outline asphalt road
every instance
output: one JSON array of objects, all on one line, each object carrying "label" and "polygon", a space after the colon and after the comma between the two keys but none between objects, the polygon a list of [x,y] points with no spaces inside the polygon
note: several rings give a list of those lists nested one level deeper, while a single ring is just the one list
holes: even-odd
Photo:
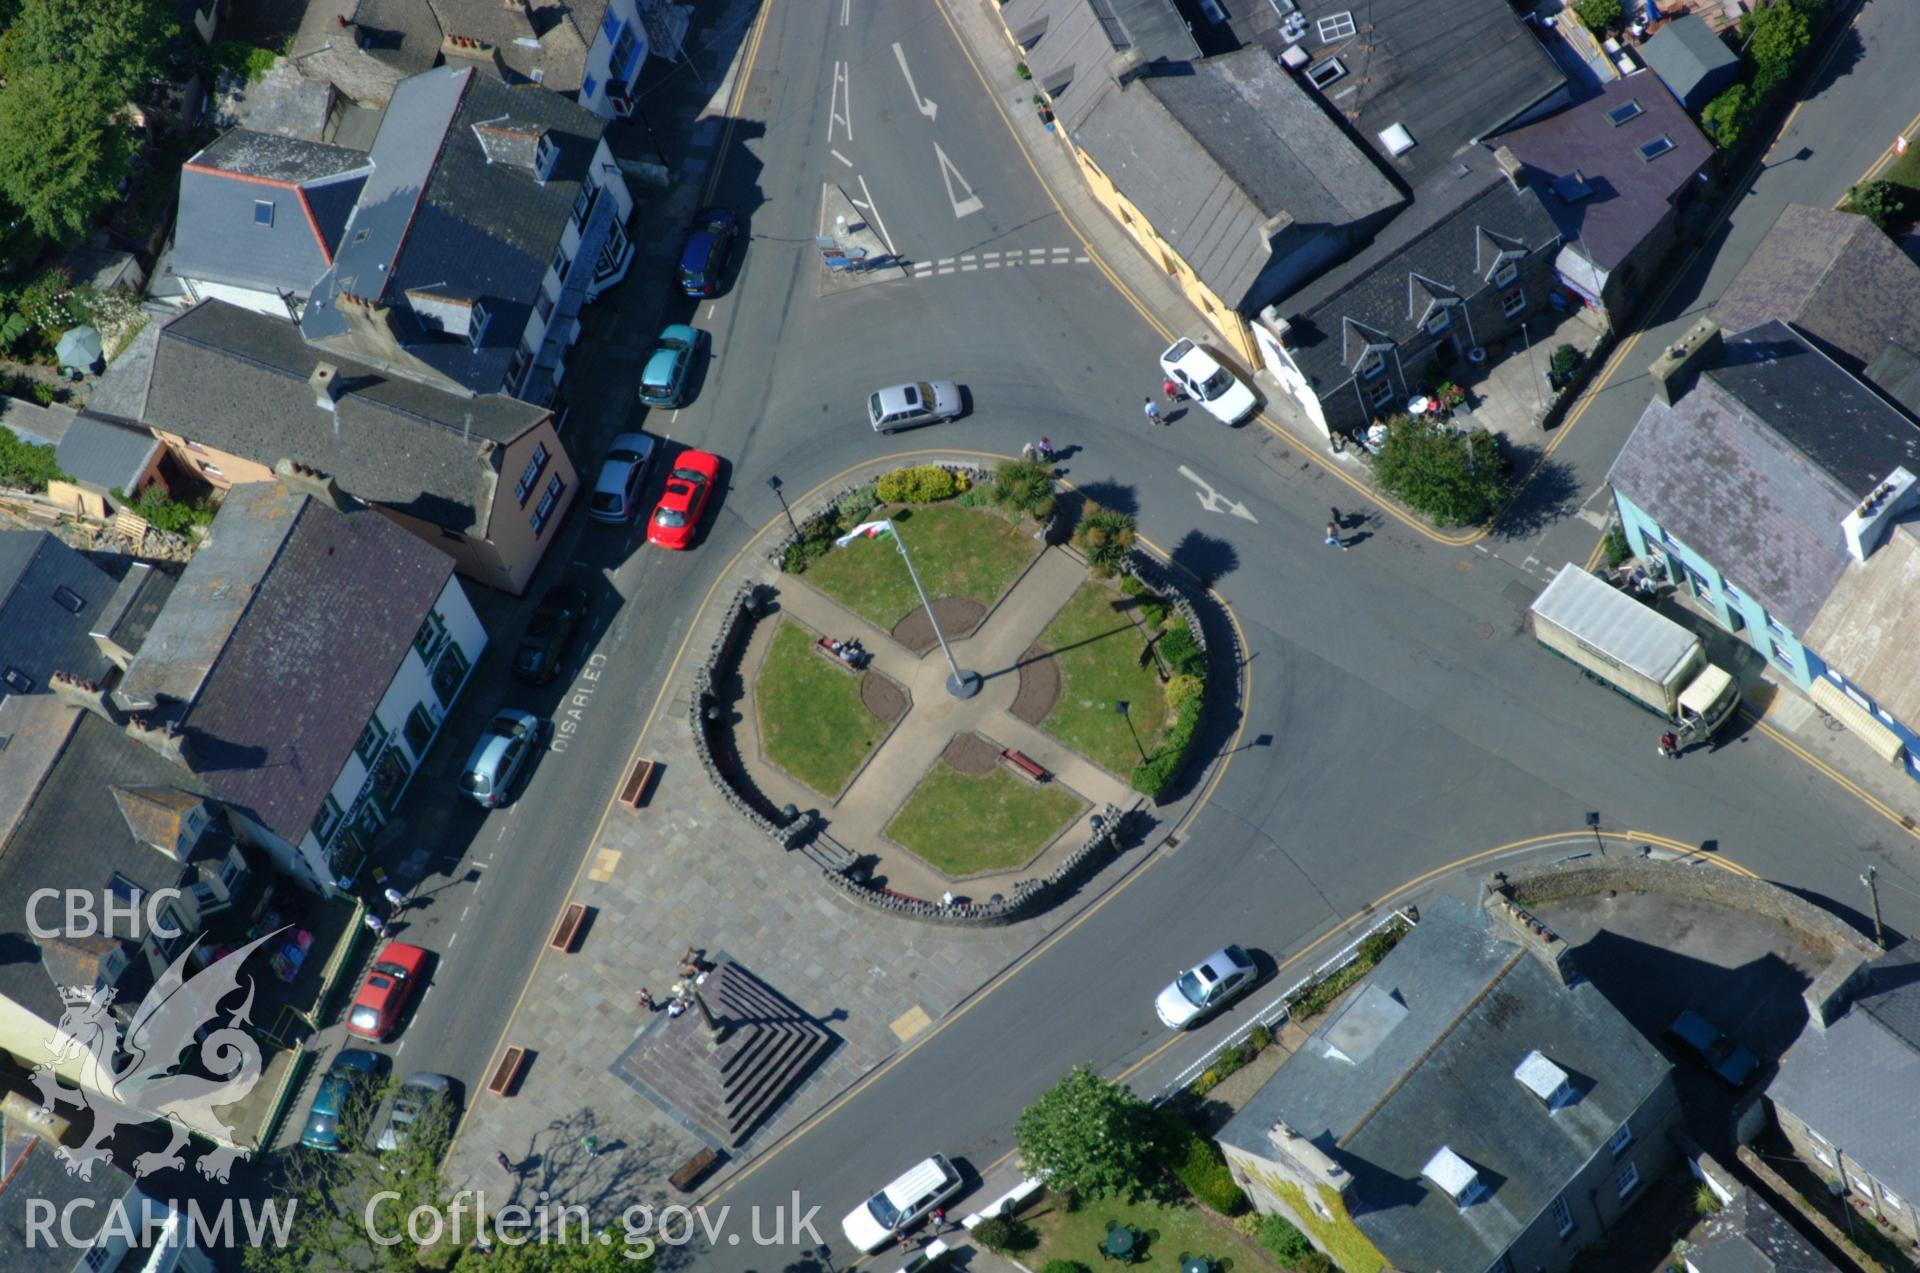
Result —
[{"label": "asphalt road", "polygon": [[[1595,531],[1567,513],[1594,489],[1647,397],[1643,378],[1630,372],[1597,396],[1556,449],[1573,493],[1543,531],[1469,550],[1446,549],[1374,514],[1346,554],[1323,547],[1319,528],[1348,491],[1257,426],[1233,432],[1195,415],[1149,432],[1138,402],[1158,384],[1159,330],[1121,300],[1092,264],[980,269],[820,295],[813,245],[822,182],[840,182],[911,261],[1076,244],[928,0],[881,6],[771,6],[752,97],[716,195],[746,215],[751,236],[726,294],[692,312],[713,351],[697,401],[685,411],[604,415],[594,432],[568,438],[585,477],[606,434],[628,423],[729,457],[730,481],[704,540],[692,554],[656,553],[576,513],[540,586],[563,570],[598,582],[596,678],[537,694],[506,686],[497,648],[462,711],[512,704],[550,712],[579,697],[580,727],[564,753],[548,753],[512,809],[460,815],[472,847],[433,881],[414,934],[442,954],[434,985],[399,1045],[400,1070],[441,1069],[475,1085],[694,611],[723,563],[780,508],[763,484],[774,473],[796,494],[862,460],[928,445],[1010,454],[1042,432],[1067,449],[1068,478],[1137,516],[1149,539],[1216,574],[1251,652],[1247,728],[1216,792],[1181,841],[1026,965],[725,1193],[725,1205],[817,1204],[838,1249],[838,1216],[897,1170],[937,1149],[983,1168],[1006,1152],[1018,1109],[1077,1060],[1116,1074],[1144,1062],[1165,1040],[1149,1001],[1174,970],[1230,939],[1280,960],[1428,868],[1507,842],[1581,828],[1590,810],[1607,826],[1711,847],[1769,878],[1851,907],[1864,863],[1883,870],[1890,924],[1920,924],[1920,886],[1909,838],[1756,732],[1672,765],[1655,757],[1653,719],[1580,679],[1526,638],[1520,622],[1545,564],[1584,559]],[[1920,41],[1914,10],[1875,0],[1859,23],[1865,40],[1795,118],[1778,154],[1812,153],[1769,168],[1663,307],[1649,349],[1717,293],[1786,200],[1828,203],[1863,170],[1915,106],[1896,48]],[[936,430],[883,440],[867,431],[860,405],[876,385],[946,374],[970,388],[973,414]],[[664,271],[642,263],[597,336],[612,349],[574,389],[628,402]],[[709,1269],[780,1268],[799,1253],[746,1246],[679,1255]],[[1231,1015],[1151,1063],[1189,1061],[1236,1021]],[[1249,515],[1210,511],[1199,479]],[[453,738],[439,764],[457,765],[466,743]]]}]

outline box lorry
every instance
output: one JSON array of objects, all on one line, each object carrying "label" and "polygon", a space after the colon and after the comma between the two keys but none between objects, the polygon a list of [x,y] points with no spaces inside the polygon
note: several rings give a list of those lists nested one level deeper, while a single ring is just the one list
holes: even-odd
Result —
[{"label": "box lorry", "polygon": [[1709,661],[1699,639],[1677,623],[1576,566],[1567,563],[1531,607],[1535,634],[1542,645],[1580,668],[1591,679],[1608,686],[1666,720],[1679,722],[1682,739],[1701,740],[1717,732],[1732,716],[1741,698],[1738,683],[1728,672]]}]

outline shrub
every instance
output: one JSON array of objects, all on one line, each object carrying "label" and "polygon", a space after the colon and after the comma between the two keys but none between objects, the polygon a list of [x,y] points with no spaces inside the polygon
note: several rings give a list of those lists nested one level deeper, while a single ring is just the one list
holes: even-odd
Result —
[{"label": "shrub", "polygon": [[1031,71],[1027,64],[1021,62],[1016,64],[1015,73],[1022,81],[1031,79]]},{"label": "shrub", "polygon": [[1257,1240],[1265,1217],[1258,1213],[1250,1211],[1233,1217],[1231,1224],[1235,1231],[1245,1238]]},{"label": "shrub", "polygon": [[1497,440],[1483,428],[1463,433],[1400,415],[1390,422],[1387,440],[1371,461],[1382,489],[1444,526],[1480,523],[1491,517],[1509,490],[1503,457]]},{"label": "shrub", "polygon": [[1579,350],[1571,344],[1563,343],[1555,348],[1550,356],[1549,367],[1550,373],[1557,383],[1563,383],[1573,375],[1583,360]]},{"label": "shrub", "polygon": [[36,493],[45,491],[52,480],[64,480],[67,476],[56,466],[54,446],[27,443],[9,430],[0,428],[0,485]]},{"label": "shrub", "polygon": [[1700,122],[1702,129],[1715,144],[1724,150],[1735,146],[1751,120],[1756,104],[1755,97],[1745,84],[1734,84],[1712,99],[1701,111]]},{"label": "shrub", "polygon": [[1089,502],[1075,535],[1075,542],[1086,556],[1095,575],[1102,578],[1110,578],[1123,566],[1136,538],[1134,518],[1125,514]]},{"label": "shrub", "polygon": [[1090,1273],[1088,1266],[1076,1261],[1065,1259],[1053,1259],[1043,1266],[1042,1273]]},{"label": "shrub", "polygon": [[1223,1079],[1238,1071],[1245,1063],[1239,1047],[1226,1046],[1217,1054],[1210,1068]]},{"label": "shrub", "polygon": [[127,504],[126,508],[142,518],[158,530],[177,535],[187,534],[193,527],[210,523],[217,511],[210,501],[178,501],[170,498],[157,486],[151,486],[142,492],[139,498]]},{"label": "shrub", "polygon": [[842,531],[843,524],[837,512],[819,516],[801,525],[801,536],[786,548],[782,562],[783,572],[795,574],[804,573],[809,563],[832,550],[834,540]]},{"label": "shrub", "polygon": [[31,382],[30,392],[33,401],[43,407],[49,407],[55,403],[57,396],[56,387],[50,383],[43,381],[36,380]]},{"label": "shrub", "polygon": [[70,274],[65,266],[54,266],[42,272],[21,292],[17,304],[17,311],[31,327],[50,340],[57,339],[64,331],[87,322],[90,315],[83,299],[72,285]]},{"label": "shrub", "polygon": [[874,486],[877,498],[880,503],[926,503],[949,499],[967,489],[969,484],[963,476],[937,465],[921,465],[896,470],[881,477]]},{"label": "shrub", "polygon": [[1813,40],[1813,18],[1820,6],[1800,0],[1778,0],[1742,16],[1740,23],[1741,35],[1748,38],[1747,52],[1753,63],[1752,91],[1755,98],[1763,97],[1786,80]]},{"label": "shrub", "polygon": [[1190,624],[1184,620],[1167,629],[1159,638],[1159,653],[1177,676],[1204,678],[1206,670],[1206,657],[1192,633]]},{"label": "shrub", "polygon": [[996,1253],[1015,1253],[1030,1250],[1038,1244],[1038,1237],[1030,1226],[1017,1219],[1002,1215],[980,1221],[972,1231],[972,1238]]},{"label": "shrub", "polygon": [[1266,1025],[1256,1025],[1249,1034],[1247,1042],[1258,1052],[1270,1046],[1273,1040],[1272,1033]]},{"label": "shrub", "polygon": [[1294,1265],[1315,1250],[1310,1240],[1296,1227],[1282,1216],[1269,1214],[1262,1223],[1259,1234],[1259,1240],[1283,1265]]},{"label": "shrub", "polygon": [[232,40],[214,41],[209,51],[209,56],[216,70],[225,70],[249,83],[257,83],[266,74],[278,57],[274,50]]},{"label": "shrub", "polygon": [[1617,568],[1633,555],[1631,546],[1622,528],[1616,525],[1607,532],[1604,541],[1604,559],[1609,569]]},{"label": "shrub", "polygon": [[1139,597],[1147,591],[1146,586],[1136,575],[1126,575],[1120,580],[1119,589],[1122,594],[1131,597]]},{"label": "shrub", "polygon": [[878,503],[875,483],[868,483],[854,488],[842,496],[834,507],[843,524],[851,526],[865,521]]},{"label": "shrub", "polygon": [[1236,1215],[1247,1207],[1247,1198],[1234,1180],[1217,1143],[1197,1132],[1185,1118],[1163,1110],[1160,1115],[1162,1150],[1168,1170],[1186,1191],[1201,1204],[1223,1215]]},{"label": "shrub", "polygon": [[1693,1206],[1696,1214],[1703,1217],[1716,1213],[1721,1209],[1722,1204],[1719,1197],[1710,1186],[1703,1182],[1696,1186],[1693,1197]]},{"label": "shrub", "polygon": [[954,504],[964,507],[975,507],[988,506],[997,502],[991,489],[983,487],[973,487],[954,497]]},{"label": "shrub", "polygon": [[1581,24],[1591,31],[1598,32],[1606,30],[1619,22],[1624,14],[1621,0],[1576,0],[1572,7]]},{"label": "shrub", "polygon": [[1845,210],[1867,217],[1877,227],[1885,231],[1889,223],[1900,219],[1906,210],[1907,189],[1891,181],[1880,180],[1849,187]]},{"label": "shrub", "polygon": [[1156,799],[1167,789],[1184,766],[1195,737],[1201,714],[1201,699],[1190,699],[1178,709],[1175,721],[1161,745],[1149,759],[1136,767],[1131,777],[1131,784],[1135,790]]},{"label": "shrub", "polygon": [[999,461],[994,468],[993,497],[1003,506],[1042,520],[1051,515],[1055,502],[1055,484],[1050,467],[1037,461],[1022,458]]},{"label": "shrub", "polygon": [[1165,694],[1169,706],[1176,710],[1189,701],[1200,698],[1204,691],[1204,680],[1200,676],[1185,673],[1174,676],[1165,687]]},{"label": "shrub", "polygon": [[1150,628],[1157,629],[1165,626],[1172,613],[1172,609],[1169,603],[1158,597],[1148,597],[1141,602],[1141,614]]},{"label": "shrub", "polygon": [[1293,1265],[1294,1273],[1339,1273],[1333,1262],[1325,1253],[1315,1250],[1299,1258]]}]

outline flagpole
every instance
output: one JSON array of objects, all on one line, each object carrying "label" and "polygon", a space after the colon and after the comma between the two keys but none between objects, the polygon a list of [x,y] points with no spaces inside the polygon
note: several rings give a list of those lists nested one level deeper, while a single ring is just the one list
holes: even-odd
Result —
[{"label": "flagpole", "polygon": [[894,541],[922,603],[925,608],[937,640],[949,664],[951,673],[947,685],[948,693],[956,699],[967,699],[977,694],[982,685],[982,679],[978,673],[960,668],[946,640],[897,527],[891,527]]}]

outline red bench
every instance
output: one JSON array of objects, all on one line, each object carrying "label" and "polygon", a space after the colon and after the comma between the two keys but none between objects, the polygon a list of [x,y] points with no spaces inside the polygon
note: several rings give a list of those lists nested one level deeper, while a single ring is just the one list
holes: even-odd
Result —
[{"label": "red bench", "polygon": [[1044,782],[1052,775],[1037,762],[1018,751],[1008,748],[999,753],[1001,760],[1036,783]]}]

